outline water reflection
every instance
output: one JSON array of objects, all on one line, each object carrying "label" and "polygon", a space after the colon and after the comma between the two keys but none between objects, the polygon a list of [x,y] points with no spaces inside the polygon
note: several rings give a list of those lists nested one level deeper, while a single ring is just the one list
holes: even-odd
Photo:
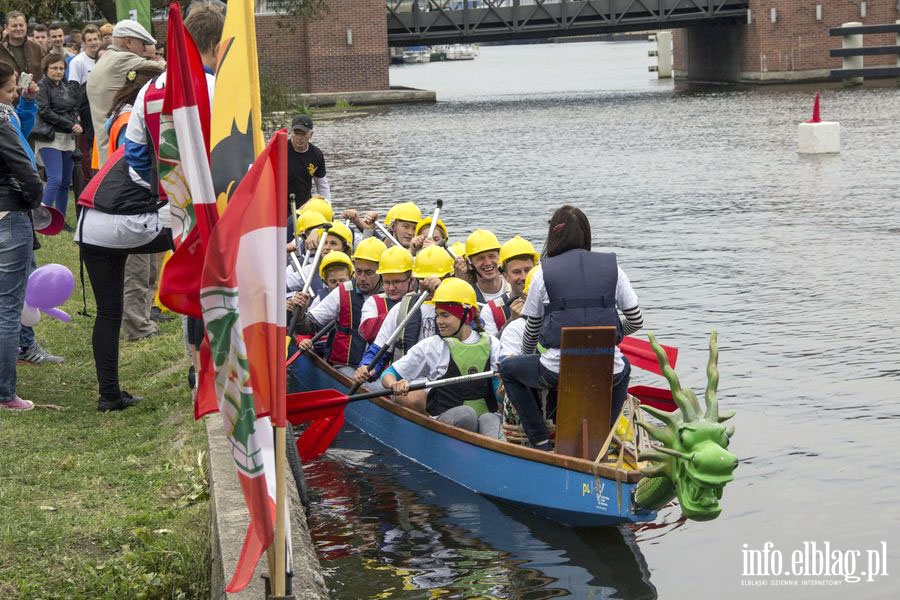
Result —
[{"label": "water reflection", "polygon": [[520,510],[487,500],[410,462],[349,426],[324,457],[307,467],[307,477],[314,500],[309,529],[336,598],[384,597],[397,598],[579,598],[584,597],[650,599],[657,597],[645,563],[630,529],[573,530],[531,515]]}]

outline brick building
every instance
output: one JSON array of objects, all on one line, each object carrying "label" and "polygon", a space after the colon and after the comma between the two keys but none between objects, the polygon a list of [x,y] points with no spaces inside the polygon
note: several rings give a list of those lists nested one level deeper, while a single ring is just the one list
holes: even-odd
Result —
[{"label": "brick building", "polygon": [[[827,79],[830,69],[841,67],[841,59],[829,57],[829,49],[841,47],[841,38],[828,36],[829,28],[855,21],[868,25],[893,23],[900,18],[900,3],[894,0],[750,0],[749,22],[733,25],[704,25],[675,30],[673,34],[675,76],[703,81],[765,82]],[[894,34],[864,36],[865,46],[893,45],[897,42]],[[867,66],[897,64],[894,56],[871,56],[864,59]]]},{"label": "brick building", "polygon": [[[389,90],[387,32],[384,0],[331,0],[326,13],[311,21],[276,14],[258,0],[256,20],[257,45],[263,94],[267,84],[276,84],[296,93],[309,93]],[[164,41],[166,34],[166,21],[154,21],[154,36]]]}]

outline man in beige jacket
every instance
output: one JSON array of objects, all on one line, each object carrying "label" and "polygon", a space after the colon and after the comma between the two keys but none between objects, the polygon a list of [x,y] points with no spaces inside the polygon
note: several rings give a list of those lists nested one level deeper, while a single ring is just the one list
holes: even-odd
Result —
[{"label": "man in beige jacket", "polygon": [[98,169],[104,165],[107,159],[109,139],[105,124],[115,95],[126,81],[127,73],[146,64],[157,63],[142,57],[146,44],[155,44],[156,40],[152,36],[141,24],[133,20],[125,19],[117,23],[113,30],[112,42],[107,51],[96,63],[87,80],[87,96],[90,106],[96,144],[98,148],[99,162]]}]

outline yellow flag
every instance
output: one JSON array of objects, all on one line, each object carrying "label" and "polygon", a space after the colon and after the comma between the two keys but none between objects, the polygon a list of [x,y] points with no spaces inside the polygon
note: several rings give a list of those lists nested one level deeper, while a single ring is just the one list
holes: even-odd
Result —
[{"label": "yellow flag", "polygon": [[210,164],[220,215],[231,195],[265,145],[262,130],[260,89],[253,0],[231,0],[228,5],[221,42],[219,46],[214,99],[211,116]]}]

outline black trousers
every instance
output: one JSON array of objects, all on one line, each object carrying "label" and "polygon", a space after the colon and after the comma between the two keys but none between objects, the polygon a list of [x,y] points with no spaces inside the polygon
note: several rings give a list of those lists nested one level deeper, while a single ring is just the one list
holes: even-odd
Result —
[{"label": "black trousers", "polygon": [[124,277],[127,254],[112,253],[96,246],[82,245],[82,257],[97,304],[97,311],[92,336],[92,347],[100,396],[109,399],[118,399],[121,395],[118,376],[119,339],[122,320],[124,300]]},{"label": "black trousers", "polygon": [[121,391],[118,374],[119,352],[119,338],[123,315],[124,295],[125,264],[129,254],[143,254],[164,251],[171,247],[171,232],[166,231],[144,247],[124,250],[105,248],[88,244],[81,244],[81,257],[88,275],[97,306],[97,311],[92,336],[92,347],[100,396],[106,399],[115,400],[121,398]]}]

